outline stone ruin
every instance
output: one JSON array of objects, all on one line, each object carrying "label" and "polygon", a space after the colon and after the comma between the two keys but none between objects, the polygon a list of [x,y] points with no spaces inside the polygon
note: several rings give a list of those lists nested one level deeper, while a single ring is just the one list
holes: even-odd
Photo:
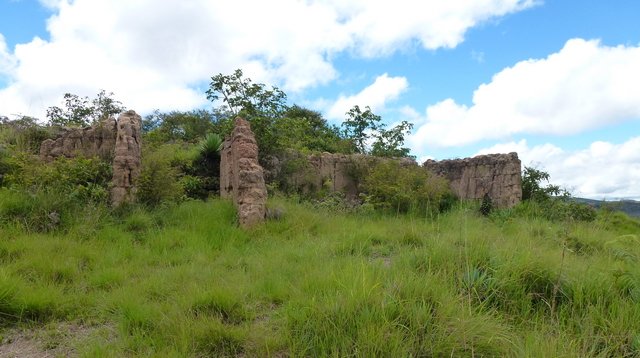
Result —
[{"label": "stone ruin", "polygon": [[142,118],[133,111],[127,111],[119,116],[117,123],[117,130],[113,161],[113,171],[111,195],[112,206],[118,206],[124,203],[129,203],[135,201],[136,181],[140,174],[141,168],[141,130]]},{"label": "stone ruin", "polygon": [[[359,192],[357,177],[358,166],[366,166],[383,159],[357,154],[352,155],[324,153],[308,155],[291,152],[280,158],[273,157],[269,160],[267,172],[258,164],[258,146],[249,123],[241,118],[236,118],[234,131],[223,143],[220,165],[220,195],[225,198],[231,198],[238,209],[239,224],[243,227],[250,227],[265,220],[267,194],[265,180],[284,179],[287,186],[306,193],[322,190],[344,193],[347,199],[357,199]],[[132,110],[121,114],[117,120],[112,117],[86,128],[76,129],[67,129],[55,140],[48,139],[41,144],[40,155],[43,160],[51,161],[58,157],[95,156],[112,162],[113,170],[111,197],[112,205],[117,206],[134,200],[136,191],[135,182],[140,173],[141,163],[141,117]],[[491,199],[494,206],[502,208],[512,207],[521,201],[522,194],[521,181],[521,164],[516,153],[483,155],[470,158],[438,161],[428,160],[422,164],[424,169],[449,180],[453,192],[461,199],[481,199],[486,195]],[[411,159],[398,159],[409,165],[417,165]]]},{"label": "stone ruin", "polygon": [[423,165],[426,169],[449,180],[451,188],[460,199],[482,199],[486,194],[491,200],[493,205],[500,208],[512,207],[521,201],[522,197],[521,168],[521,163],[516,152],[507,154],[497,154],[481,155],[471,158],[438,161],[430,160],[425,161]]},{"label": "stone ruin", "polygon": [[113,173],[111,195],[111,202],[113,206],[118,206],[124,203],[133,202],[135,195],[135,182],[140,173],[141,165],[141,132],[142,118],[134,111],[128,111],[119,115],[118,119],[110,117],[89,127],[75,129],[65,128],[60,136],[54,140],[48,139],[43,142],[40,147],[40,158],[48,163],[61,156],[70,158],[79,156],[88,157],[98,157],[104,160],[111,161],[113,165]]},{"label": "stone ruin", "polygon": [[42,142],[40,148],[40,158],[49,163],[58,157],[63,156],[69,158],[80,156],[87,157],[98,157],[109,162],[113,159],[117,130],[117,122],[115,118],[110,117],[99,122],[92,126],[83,128],[61,128],[62,133],[55,140],[49,139]]},{"label": "stone ruin", "polygon": [[[303,194],[307,194],[323,190],[331,192],[342,192],[347,200],[357,200],[360,191],[357,172],[371,166],[380,161],[391,159],[360,154],[318,153],[306,155],[294,151],[290,151],[279,157],[272,157],[268,159],[268,169],[265,175],[268,181],[280,180],[280,185],[286,189],[290,189]],[[404,165],[416,165],[415,161],[409,158],[397,158]]]},{"label": "stone ruin", "polygon": [[267,191],[264,179],[263,169],[258,162],[258,146],[254,135],[251,130],[249,122],[238,117],[235,121],[235,126],[230,136],[225,140],[221,151],[220,170],[220,195],[224,198],[231,198],[237,208],[240,227],[245,228],[251,227],[264,221],[266,214]]},{"label": "stone ruin", "polygon": [[[504,208],[512,207],[521,201],[521,164],[515,152],[508,154],[499,154],[483,155],[472,158],[438,161],[428,160],[422,165],[425,169],[448,180],[452,190],[460,199],[482,199],[486,193],[495,207]],[[280,158],[270,158],[267,174],[269,181],[279,177],[284,187],[292,189],[303,194],[307,194],[323,190],[344,192],[346,199],[357,199],[359,193],[358,184],[354,171],[358,171],[357,165],[369,166],[383,159],[359,154],[349,155],[324,153],[320,154],[304,155],[297,153],[288,153]],[[414,161],[407,158],[402,158],[403,164],[410,165],[417,165]]]}]

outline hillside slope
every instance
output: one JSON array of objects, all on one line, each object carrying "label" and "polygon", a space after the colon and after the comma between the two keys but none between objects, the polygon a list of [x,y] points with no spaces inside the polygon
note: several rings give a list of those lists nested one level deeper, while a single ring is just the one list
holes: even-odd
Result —
[{"label": "hillside slope", "polygon": [[392,217],[363,212],[352,214],[279,199],[270,203],[286,212],[282,218],[249,232],[237,229],[233,207],[225,201],[190,202],[154,211],[139,208],[122,213],[80,212],[74,226],[66,231],[37,234],[13,225],[0,225],[0,317],[4,348],[13,342],[25,342],[45,353],[60,352],[66,356],[364,356],[632,356],[640,354],[640,223],[621,214],[605,213],[592,223],[553,222],[533,217],[519,208],[494,213],[490,218],[481,217],[474,206],[462,206],[434,218]]}]

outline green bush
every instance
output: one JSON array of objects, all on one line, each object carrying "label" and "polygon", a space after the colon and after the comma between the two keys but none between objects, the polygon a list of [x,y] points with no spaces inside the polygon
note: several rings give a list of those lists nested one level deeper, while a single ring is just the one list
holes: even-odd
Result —
[{"label": "green bush", "polygon": [[140,175],[137,181],[137,192],[136,194],[138,202],[150,206],[157,206],[163,203],[174,202],[182,198],[184,192],[182,187],[179,182],[179,171],[172,165],[172,161],[176,159],[176,156],[168,156],[175,146],[167,145],[157,150],[145,152]]},{"label": "green bush", "polygon": [[444,179],[434,175],[416,165],[406,165],[394,160],[384,160],[373,166],[363,180],[364,198],[365,203],[371,204],[377,209],[389,212],[405,213],[412,212],[422,214],[439,211],[441,202],[449,193],[448,182]]},{"label": "green bush", "polygon": [[108,199],[108,189],[112,176],[112,165],[97,158],[69,158],[61,157],[50,163],[43,163],[33,156],[25,153],[18,153],[7,160],[9,164],[9,172],[5,176],[5,183],[12,188],[34,194],[41,192],[66,195],[80,203],[92,202],[97,203],[106,203]]},{"label": "green bush", "polygon": [[46,164],[41,162],[31,155],[21,152],[7,159],[9,171],[4,177],[5,187],[0,194],[0,220],[5,224],[14,223],[30,231],[43,232],[65,227],[78,217],[78,212],[84,212],[83,208],[89,205],[103,205],[108,202],[109,194],[109,185],[111,178],[111,166],[103,161],[92,158],[60,158],[51,163]]},{"label": "green bush", "polygon": [[39,125],[36,119],[28,116],[24,116],[15,120],[0,121],[0,148],[6,149],[11,148],[17,151],[22,151],[34,154],[38,153],[41,143],[46,139],[55,137],[58,128]]},{"label": "green bush", "polygon": [[569,220],[589,222],[594,221],[597,217],[597,210],[590,205],[576,202],[562,198],[550,198],[543,201],[524,201],[513,209],[517,215],[530,218],[541,217],[553,221],[560,221]]},{"label": "green bush", "polygon": [[489,216],[493,208],[493,204],[491,199],[489,195],[485,194],[481,202],[480,209],[480,213],[484,216]]}]

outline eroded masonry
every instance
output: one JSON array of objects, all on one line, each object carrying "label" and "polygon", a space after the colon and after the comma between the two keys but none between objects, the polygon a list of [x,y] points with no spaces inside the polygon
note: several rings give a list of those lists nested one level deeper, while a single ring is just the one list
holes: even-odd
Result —
[{"label": "eroded masonry", "polygon": [[[438,161],[428,160],[421,166],[434,174],[446,178],[450,183],[451,190],[461,199],[466,200],[482,199],[487,194],[494,206],[501,208],[512,207],[521,201],[522,194],[521,179],[521,164],[516,152],[507,154],[498,154],[482,155],[471,158]],[[343,192],[348,199],[357,198],[359,193],[358,172],[362,170],[361,166],[370,166],[383,159],[358,154],[350,155],[325,153],[308,155],[290,153],[279,158],[271,158],[268,169],[268,175],[274,178],[279,177],[285,186],[298,192],[306,193],[324,190]],[[403,165],[418,165],[414,161],[405,158],[399,159]]]},{"label": "eroded masonry", "polygon": [[[268,162],[265,171],[258,162],[258,146],[248,121],[237,117],[233,131],[222,145],[220,167],[220,193],[222,197],[231,198],[236,206],[240,225],[247,228],[265,220],[267,193],[265,181],[281,180],[280,184],[300,192],[316,192],[322,190],[345,193],[347,199],[357,199],[359,192],[359,173],[380,160],[389,160],[357,154],[351,155],[323,153],[308,155],[292,152],[278,158],[272,157]],[[60,156],[71,157],[99,157],[112,163],[113,169],[111,196],[112,205],[116,206],[135,200],[136,181],[140,174],[141,164],[141,117],[133,111],[126,111],[116,118],[111,117],[90,127],[79,129],[66,129],[56,140],[46,140],[41,144],[40,155],[43,160],[51,161]],[[481,199],[486,195],[491,199],[494,206],[502,208],[512,207],[522,200],[521,163],[516,153],[483,155],[470,158],[438,161],[428,160],[420,167],[449,180],[452,191],[461,199]],[[399,159],[403,165],[418,165],[414,160]]]},{"label": "eroded masonry", "polygon": [[224,198],[231,198],[237,209],[240,226],[248,228],[264,221],[266,214],[267,191],[264,179],[263,169],[258,162],[258,146],[248,121],[238,117],[235,122],[235,126],[230,136],[225,140],[221,151],[220,170],[220,195]]},{"label": "eroded masonry", "polygon": [[113,206],[117,206],[134,201],[136,188],[135,184],[141,170],[141,132],[142,118],[134,111],[128,111],[119,115],[117,119],[112,116],[89,127],[73,129],[63,129],[63,133],[55,140],[47,139],[40,145],[40,157],[45,161],[50,161],[62,156],[70,158],[80,156],[87,157],[97,157],[111,162],[113,166],[113,171],[111,195],[111,202]]},{"label": "eroded masonry", "polygon": [[486,193],[491,200],[494,206],[502,208],[512,207],[521,201],[522,197],[521,168],[521,163],[516,152],[506,154],[497,154],[481,155],[471,158],[458,159],[438,161],[428,160],[423,163],[424,168],[449,180],[452,191],[461,199],[482,199]]}]

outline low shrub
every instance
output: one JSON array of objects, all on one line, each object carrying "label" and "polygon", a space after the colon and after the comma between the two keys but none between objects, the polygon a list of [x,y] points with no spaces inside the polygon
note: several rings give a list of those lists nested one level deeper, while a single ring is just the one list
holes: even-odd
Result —
[{"label": "low shrub", "polygon": [[144,159],[140,175],[137,182],[137,190],[136,194],[138,202],[153,207],[164,203],[178,201],[183,195],[183,188],[180,186],[177,169],[173,168],[168,160],[157,155],[149,155]]},{"label": "low shrub", "polygon": [[388,212],[425,214],[431,212],[439,212],[443,200],[450,200],[450,191],[446,180],[430,173],[417,165],[405,165],[395,160],[384,160],[373,166],[363,180],[364,198],[365,203],[371,204],[377,209]]},{"label": "low shrub", "polygon": [[597,217],[597,210],[590,205],[572,201],[566,198],[557,198],[553,197],[542,201],[524,201],[515,208],[515,213],[521,216],[530,218],[541,217],[553,221],[563,221],[568,220],[588,222],[594,221]]}]

